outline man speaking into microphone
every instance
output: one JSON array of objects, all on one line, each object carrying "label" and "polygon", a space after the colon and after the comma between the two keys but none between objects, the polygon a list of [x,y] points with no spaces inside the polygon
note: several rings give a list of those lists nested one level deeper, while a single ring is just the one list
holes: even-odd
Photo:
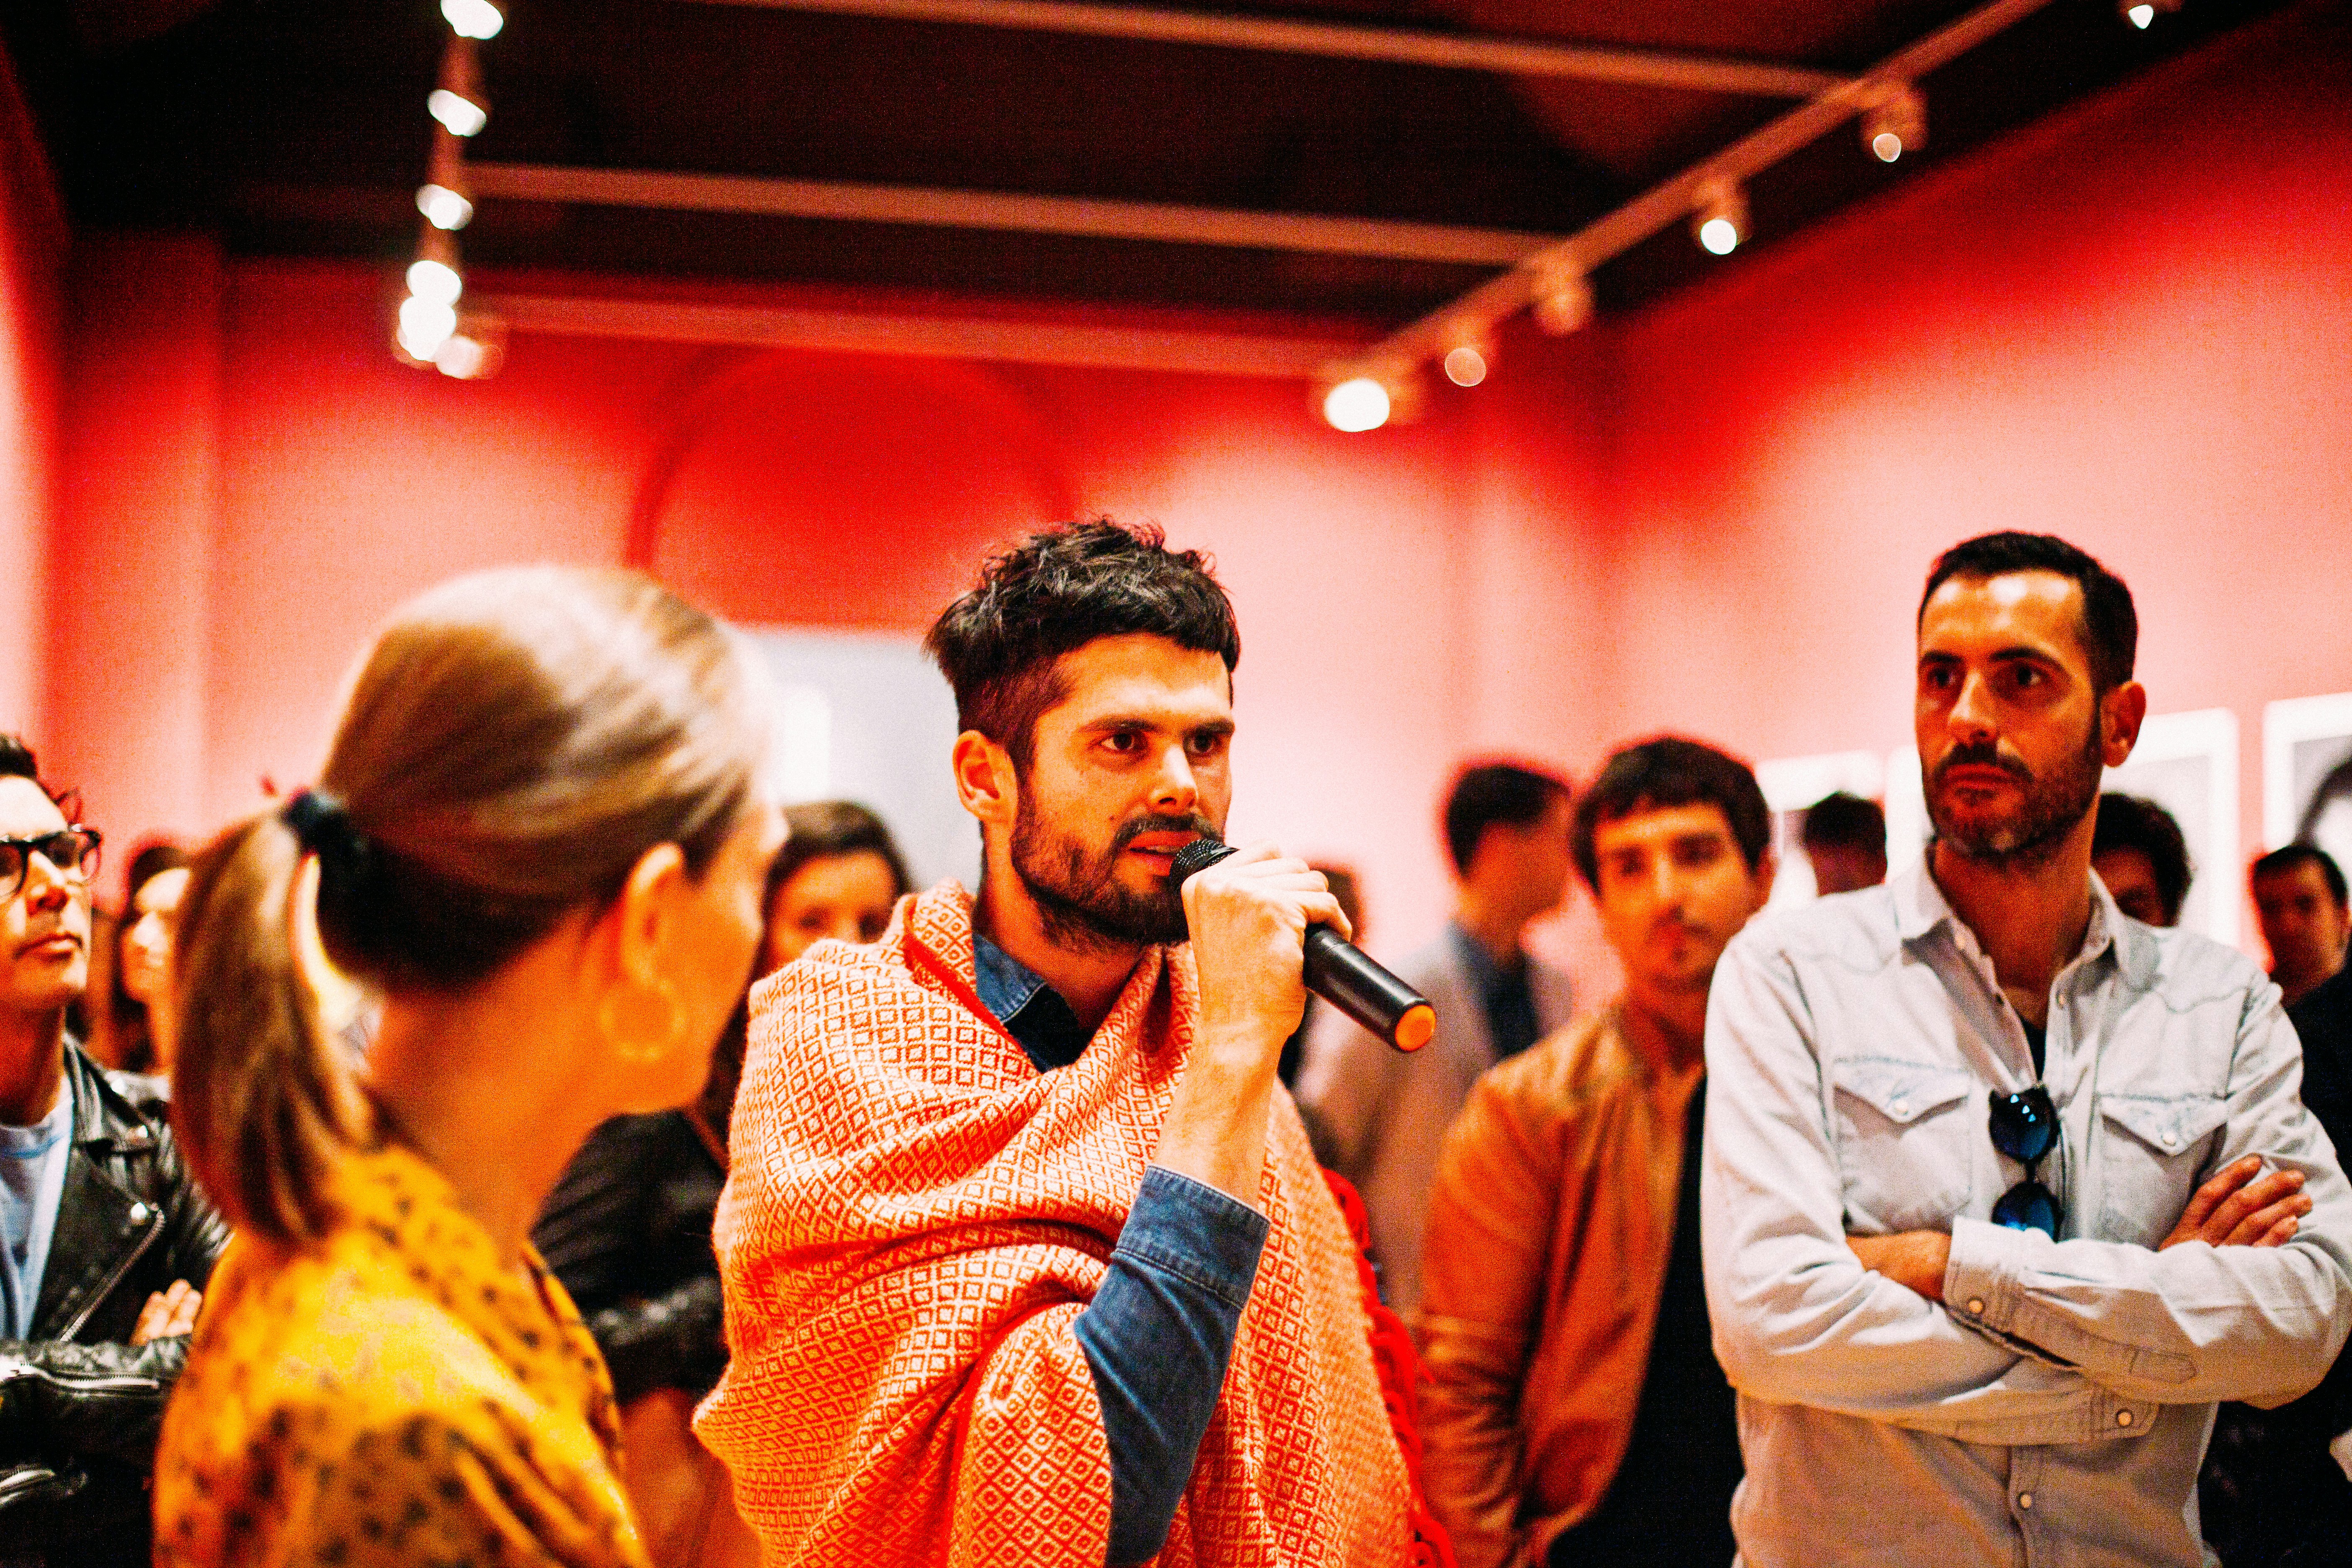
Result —
[{"label": "man speaking into microphone", "polygon": [[903,900],[877,944],[822,943],[754,992],[749,1053],[733,1122],[733,1167],[716,1227],[733,1361],[696,1426],[733,1470],[739,1503],[774,1564],[1267,1565],[1444,1564],[1388,1409],[1411,1410],[1410,1358],[1393,1320],[1371,1304],[1360,1249],[1275,1069],[1303,1008],[1304,940],[1311,925],[1347,926],[1319,874],[1265,844],[1174,879],[1178,851],[1223,831],[1231,799],[1232,679],[1241,647],[1231,605],[1201,556],[1105,521],[1039,533],[994,559],[926,639],[959,704],[951,768],[961,801],[982,826],[985,871],[976,899],[950,881]]}]

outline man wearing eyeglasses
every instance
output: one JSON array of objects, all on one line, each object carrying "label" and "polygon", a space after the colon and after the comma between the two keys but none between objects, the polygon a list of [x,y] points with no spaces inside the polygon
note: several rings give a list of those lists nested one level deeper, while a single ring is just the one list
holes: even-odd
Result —
[{"label": "man wearing eyeglasses", "polygon": [[68,817],[38,779],[33,753],[13,736],[0,736],[0,1566],[145,1564],[150,1557],[146,1483],[163,1406],[182,1365],[198,1300],[227,1234],[184,1167],[167,1128],[66,1035],[65,1010],[87,988],[90,891],[100,837]]},{"label": "man wearing eyeglasses", "polygon": [[1925,861],[1876,889],[1760,919],[1725,952],[1711,995],[1706,1044],[1710,1092],[1702,1173],[1703,1256],[1716,1348],[1739,1398],[1745,1477],[1732,1512],[1744,1564],[2203,1564],[2195,1480],[2217,1401],[2281,1404],[2317,1383],[2352,1327],[2352,1196],[2330,1142],[2298,1098],[2299,1050],[2273,986],[2244,955],[2190,933],[2126,921],[2089,868],[2098,778],[2130,754],[2147,701],[2132,675],[2137,625],[2127,588],[2086,554],[2052,537],[2003,532],[1956,546],[1931,571],[1918,616],[1915,727],[1935,839]]}]

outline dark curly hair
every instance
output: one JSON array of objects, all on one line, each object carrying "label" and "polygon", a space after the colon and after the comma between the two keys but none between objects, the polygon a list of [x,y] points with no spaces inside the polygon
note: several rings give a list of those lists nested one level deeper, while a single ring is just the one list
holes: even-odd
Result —
[{"label": "dark curly hair", "polygon": [[1032,762],[1035,720],[1068,694],[1055,669],[1061,657],[1102,637],[1139,634],[1158,636],[1188,649],[1217,654],[1231,673],[1241,657],[1238,628],[1230,601],[1213,575],[1213,560],[1198,551],[1171,552],[1157,527],[1123,525],[1106,518],[1039,531],[989,560],[974,587],[949,606],[928,634],[924,645],[955,692],[959,725],[1002,744],[1024,772]]},{"label": "dark curly hair", "polygon": [[2168,923],[2176,923],[2194,875],[2193,864],[2178,822],[2164,807],[2151,800],[2117,792],[2103,793],[2096,806],[2092,849],[2093,858],[2117,850],[2137,851],[2147,858]]},{"label": "dark curly hair", "polygon": [[1751,872],[1759,870],[1771,842],[1770,814],[1753,771],[1746,763],[1712,746],[1678,737],[1662,737],[1624,748],[1611,756],[1580,800],[1574,818],[1572,847],[1576,864],[1588,887],[1598,892],[1597,827],[1639,812],[1709,803],[1719,807]]}]

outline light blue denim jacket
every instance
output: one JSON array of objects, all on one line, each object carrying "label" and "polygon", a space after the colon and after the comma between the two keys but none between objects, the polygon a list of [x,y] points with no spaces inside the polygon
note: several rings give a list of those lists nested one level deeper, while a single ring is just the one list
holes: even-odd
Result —
[{"label": "light blue denim jacket", "polygon": [[[2352,1196],[2332,1146],[2299,1100],[2301,1049],[2269,980],[2242,954],[2189,932],[2155,931],[2125,919],[2094,878],[2094,910],[2082,949],[2053,982],[2044,1079],[2059,1111],[2060,1145],[2039,1169],[2064,1208],[2061,1239],[1990,1225],[1991,1206],[2025,1172],[1990,1144],[1988,1095],[2035,1081],[2030,1046],[1983,953],[1922,865],[1877,888],[1758,920],[1727,950],[1711,986],[1706,1049],[1711,1086],[1702,1181],[1703,1248],[1717,1352],[1739,1394],[1746,1478],[1732,1509],[1743,1562],[1757,1568],[1869,1563],[2084,1565],[2204,1564],[2194,1484],[2218,1400],[2280,1404],[2317,1383],[2352,1328]],[[2158,1247],[2202,1179],[2250,1152],[2305,1173],[2314,1210],[2283,1247]],[[1942,1306],[1861,1267],[1845,1235],[1946,1229],[1953,1238]]]}]

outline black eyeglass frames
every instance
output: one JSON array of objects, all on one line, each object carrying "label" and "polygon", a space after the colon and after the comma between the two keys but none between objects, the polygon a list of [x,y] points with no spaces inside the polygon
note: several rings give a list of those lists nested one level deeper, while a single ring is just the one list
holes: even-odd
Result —
[{"label": "black eyeglass frames", "polygon": [[2021,1092],[1992,1091],[1990,1098],[1991,1140],[1999,1152],[2026,1166],[2026,1177],[2000,1197],[1990,1215],[1994,1223],[2013,1229],[2038,1229],[2056,1240],[2061,1218],[2060,1204],[2053,1192],[2037,1179],[2037,1163],[2050,1153],[2057,1140],[2057,1121],[2053,1105],[2045,1085],[2036,1084]]},{"label": "black eyeglass frames", "polygon": [[42,835],[0,837],[0,903],[16,896],[22,887],[31,855],[39,854],[51,867],[69,879],[85,882],[97,874],[100,862],[102,835],[95,828],[76,825],[62,830]]}]

